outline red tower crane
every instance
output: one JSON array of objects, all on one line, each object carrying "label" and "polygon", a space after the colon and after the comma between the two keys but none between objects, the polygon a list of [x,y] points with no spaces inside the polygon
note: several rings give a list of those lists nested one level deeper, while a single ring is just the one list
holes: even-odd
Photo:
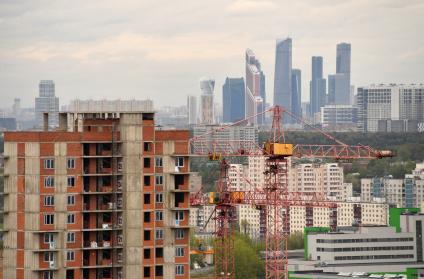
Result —
[{"label": "red tower crane", "polygon": [[[208,140],[204,138],[215,132],[223,131],[228,127],[240,124],[246,121],[247,119],[225,126],[191,139],[190,142],[193,155],[206,156],[213,160],[219,160],[224,157],[241,156],[265,156],[265,183],[263,187],[247,191],[231,191],[228,186],[228,164],[226,160],[222,159],[220,177],[218,183],[217,192],[211,195],[211,201],[200,193],[192,197],[191,205],[215,204],[215,278],[224,279],[235,279],[234,236],[234,222],[236,218],[236,204],[250,204],[259,207],[263,217],[265,244],[265,270],[267,279],[288,279],[288,238],[290,231],[289,222],[290,206],[305,206],[307,210],[307,226],[312,226],[311,220],[313,207],[325,207],[330,209],[330,227],[334,230],[337,225],[337,204],[316,193],[305,193],[289,192],[288,179],[288,157],[349,159],[372,159],[394,156],[391,151],[376,150],[368,146],[350,146],[336,139],[322,130],[315,128],[291,113],[284,110],[278,105],[268,110],[273,113],[272,129],[268,140],[262,148],[254,142],[245,140],[231,141]],[[286,113],[298,121],[315,129],[326,137],[334,141],[335,145],[309,145],[285,143],[284,131],[281,126],[283,113]]]}]

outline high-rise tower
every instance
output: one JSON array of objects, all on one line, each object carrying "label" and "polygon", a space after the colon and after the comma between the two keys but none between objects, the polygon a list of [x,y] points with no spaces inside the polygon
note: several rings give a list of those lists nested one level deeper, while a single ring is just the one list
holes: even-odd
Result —
[{"label": "high-rise tower", "polygon": [[229,78],[227,77],[223,86],[223,121],[227,123],[230,122],[234,122],[245,118],[245,87],[243,78]]},{"label": "high-rise tower", "polygon": [[350,84],[351,62],[351,45],[347,43],[341,43],[337,45],[336,66],[336,74],[340,75],[336,79],[337,84],[335,89],[340,88],[340,90],[337,90],[335,96],[335,104],[339,104],[348,105],[350,104]]},{"label": "high-rise tower", "polygon": [[301,99],[301,70],[299,69],[292,69],[292,79],[291,83],[292,87],[292,112],[296,115],[300,117],[302,116]]},{"label": "high-rise tower", "polygon": [[214,124],[214,98],[213,93],[215,84],[215,80],[211,79],[203,78],[200,80],[201,98],[201,114],[200,118],[201,124]]},{"label": "high-rise tower", "polygon": [[326,100],[326,81],[323,77],[323,58],[320,56],[312,56],[312,78],[310,82],[310,117],[314,117],[315,113],[319,112],[321,107],[325,106]]},{"label": "high-rise tower", "polygon": [[[292,92],[291,88],[292,72],[292,38],[287,38],[283,40],[277,40],[276,47],[275,65],[274,88],[274,105],[279,105],[285,108],[285,109],[292,110],[291,106],[292,104]],[[286,122],[289,119],[285,118]]]},{"label": "high-rise tower", "polygon": [[[246,72],[245,103],[245,117],[247,118],[252,116],[263,111],[265,107],[265,77],[261,69],[261,65],[259,61],[256,57],[252,50],[248,49],[246,51]],[[259,115],[256,119],[249,119],[250,123],[262,124],[264,120],[263,115]]]},{"label": "high-rise tower", "polygon": [[43,114],[48,113],[49,124],[48,122],[49,127],[57,127],[58,125],[59,102],[59,98],[55,96],[55,83],[51,80],[41,80],[39,84],[39,97],[35,97],[35,108],[37,124],[38,128],[43,126]]}]

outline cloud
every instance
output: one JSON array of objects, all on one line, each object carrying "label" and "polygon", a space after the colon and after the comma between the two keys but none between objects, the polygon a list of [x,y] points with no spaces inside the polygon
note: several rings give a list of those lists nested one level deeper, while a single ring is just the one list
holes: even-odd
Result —
[{"label": "cloud", "polygon": [[228,6],[227,7],[227,12],[234,14],[251,14],[263,12],[267,12],[272,11],[272,9],[276,6],[273,2],[265,0],[237,0],[233,2]]},{"label": "cloud", "polygon": [[125,60],[135,55],[141,55],[149,60],[156,61],[176,61],[199,60],[224,59],[235,55],[239,55],[247,44],[248,38],[245,36],[238,36],[236,41],[231,34],[219,33],[194,33],[182,34],[167,38],[150,36],[138,33],[129,32],[125,32],[115,36],[93,42],[61,42],[47,41],[5,52],[6,56],[10,56],[20,58],[42,62],[55,58],[67,58],[77,60],[84,63],[94,63],[106,60],[112,61]]}]

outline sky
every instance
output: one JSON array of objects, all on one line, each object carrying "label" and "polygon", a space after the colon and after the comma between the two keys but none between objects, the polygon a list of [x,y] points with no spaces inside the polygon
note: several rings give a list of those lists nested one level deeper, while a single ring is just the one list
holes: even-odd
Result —
[{"label": "sky", "polygon": [[309,100],[309,82],[311,75],[311,56],[324,56],[324,76],[335,72],[336,44],[340,42],[352,43],[352,85],[362,86],[374,83],[424,83],[424,1],[420,0],[251,0],[119,0],[73,0],[0,0],[0,107],[10,107],[15,97],[21,97],[23,107],[33,106],[38,90],[38,81],[44,79],[54,80],[61,105],[67,104],[73,98],[90,99],[152,99],[156,107],[185,105],[187,94],[200,95],[199,78],[210,77],[216,80],[216,101],[222,102],[222,85],[226,77],[244,77],[244,53],[246,48],[251,48],[259,59],[267,79],[266,88],[268,100],[272,100],[273,92],[275,48],[276,39],[288,37],[293,38],[293,68],[302,69],[302,101]]}]

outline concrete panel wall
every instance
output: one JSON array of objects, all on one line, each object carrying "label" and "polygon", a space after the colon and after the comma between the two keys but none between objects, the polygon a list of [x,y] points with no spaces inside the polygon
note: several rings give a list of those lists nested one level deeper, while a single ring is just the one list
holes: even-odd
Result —
[{"label": "concrete panel wall", "polygon": [[123,204],[124,210],[123,217],[124,225],[124,265],[123,269],[124,273],[124,278],[129,278],[135,274],[142,274],[142,270],[141,265],[143,252],[142,245],[142,208],[143,204],[142,193],[142,163],[142,152],[143,148],[142,141],[143,136],[142,131],[142,116],[137,114],[121,114],[120,124],[119,128],[122,142],[123,166],[123,196],[124,200]]},{"label": "concrete panel wall", "polygon": [[35,194],[39,195],[40,191],[40,179],[39,175],[25,175],[25,193],[28,194]]}]

